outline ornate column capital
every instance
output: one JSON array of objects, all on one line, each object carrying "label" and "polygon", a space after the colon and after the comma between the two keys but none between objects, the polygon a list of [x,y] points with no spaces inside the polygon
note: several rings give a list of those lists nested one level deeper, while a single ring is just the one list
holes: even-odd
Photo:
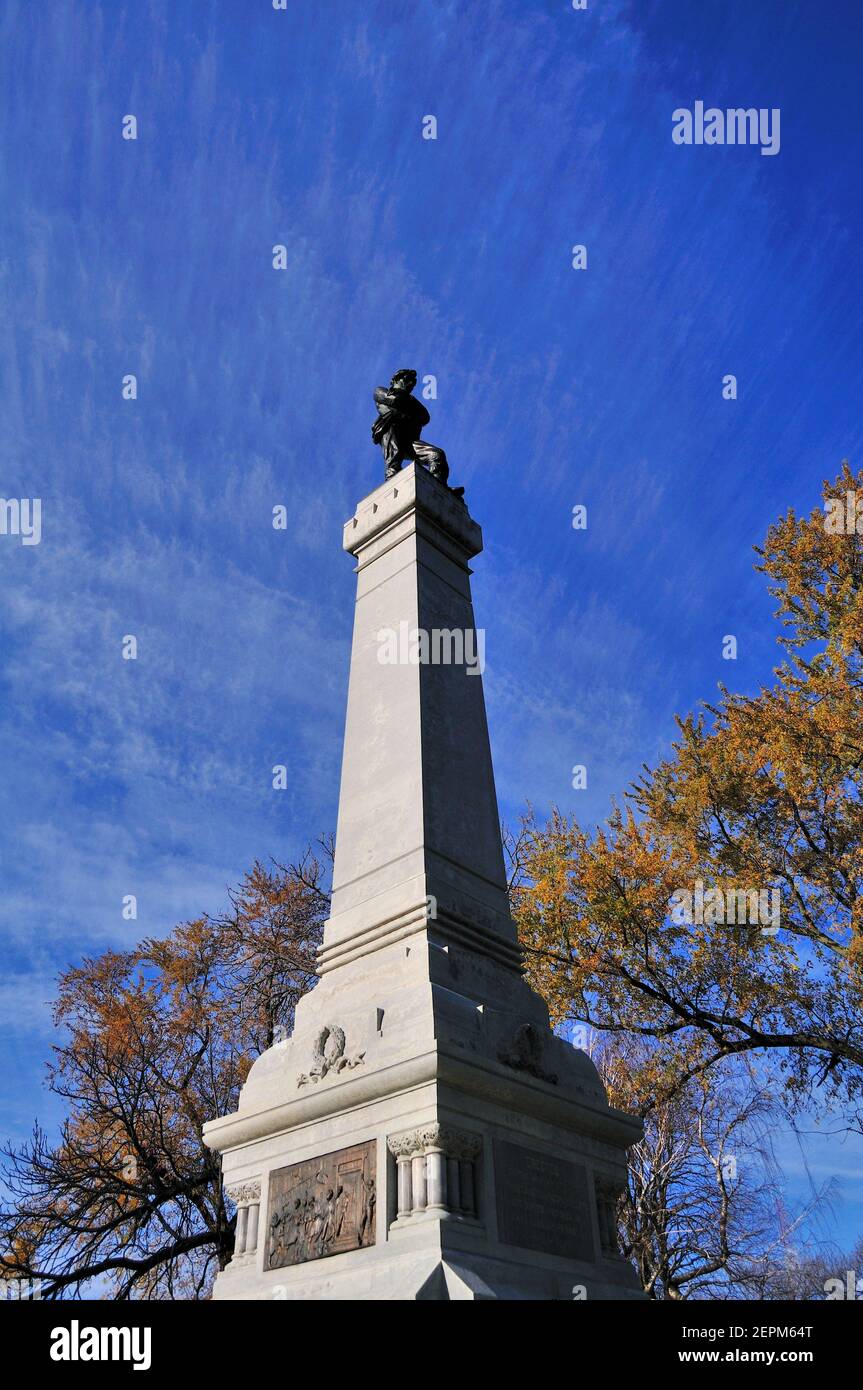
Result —
[{"label": "ornate column capital", "polygon": [[480,1151],[482,1144],[481,1136],[460,1131],[438,1122],[433,1122],[399,1134],[387,1137],[388,1150],[397,1157],[407,1157],[439,1149],[449,1157],[472,1160]]},{"label": "ornate column capital", "polygon": [[594,1183],[596,1194],[598,1199],[614,1204],[626,1193],[626,1178],[594,1171]]},{"label": "ornate column capital", "polygon": [[260,1202],[261,1190],[261,1179],[257,1178],[224,1186],[225,1194],[238,1206],[243,1206]]},{"label": "ornate column capital", "polygon": [[414,1139],[415,1132],[404,1134],[388,1136],[387,1145],[390,1152],[397,1158],[410,1158],[417,1149]]}]

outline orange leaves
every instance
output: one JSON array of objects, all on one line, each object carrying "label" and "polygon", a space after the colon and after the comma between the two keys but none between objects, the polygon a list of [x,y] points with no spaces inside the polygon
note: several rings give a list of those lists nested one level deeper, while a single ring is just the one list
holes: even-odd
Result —
[{"label": "orange leaves", "polygon": [[856,475],[845,461],[835,481],[823,483],[823,507],[814,509],[808,518],[797,518],[792,510],[771,528],[761,551],[759,569],[768,575],[770,593],[780,601],[777,613],[783,624],[782,644],[793,653],[811,641],[822,641],[835,653],[847,656],[856,651],[859,658],[863,636],[863,528],[846,502],[848,495],[863,498],[863,471]]},{"label": "orange leaves", "polygon": [[[719,1057],[748,1049],[792,1058],[796,1095],[804,1083],[817,1087],[827,1058],[830,1082],[860,1091],[863,1071],[863,533],[830,533],[821,508],[805,519],[788,512],[769,532],[758,567],[768,575],[792,662],[776,671],[776,683],[749,697],[722,690],[719,704],[681,719],[672,754],[631,788],[627,813],[614,809],[606,825],[589,836],[556,810],[544,828],[529,820],[522,861],[526,877],[514,895],[514,908],[535,985],[547,998],[553,1017],[591,1023],[600,1029],[652,1037],[660,1042],[659,1063],[675,1075],[691,1051]],[[669,901],[695,901],[696,891],[722,904],[720,915],[670,916]],[[724,915],[726,902],[770,902],[770,921]],[[859,493],[863,523],[863,479],[846,466],[824,495]]]},{"label": "orange leaves", "polygon": [[[314,958],[328,899],[321,868],[308,854],[296,867],[254,865],[236,891],[224,919],[204,917],[181,924],[163,938],[143,941],[134,952],[109,952],[67,970],[60,980],[54,1018],[61,1029],[49,1073],[51,1087],[69,1107],[59,1143],[52,1146],[38,1129],[25,1149],[7,1155],[16,1206],[3,1216],[3,1233],[19,1238],[38,1230],[38,1260],[62,1288],[84,1288],[93,1267],[117,1284],[118,1296],[176,1296],[179,1288],[205,1292],[213,1263],[225,1263],[234,1239],[224,1208],[217,1158],[202,1144],[201,1127],[206,1120],[236,1108],[239,1090],[254,1059],[280,1026],[290,1027],[295,1003],[314,980]],[[32,1262],[20,1259],[21,1272],[32,1272]]]}]

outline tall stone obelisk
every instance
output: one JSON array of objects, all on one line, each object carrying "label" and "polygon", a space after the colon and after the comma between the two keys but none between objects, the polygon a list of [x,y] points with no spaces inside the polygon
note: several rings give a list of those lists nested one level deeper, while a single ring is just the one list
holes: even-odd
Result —
[{"label": "tall stone obelisk", "polygon": [[546,1008],[523,978],[520,951],[508,904],[468,564],[483,549],[480,529],[459,497],[420,463],[411,463],[363,499],[345,529],[344,548],[357,559],[357,592],[331,911],[319,957],[319,984],[298,1005],[293,1035],[254,1062],[235,1113],[207,1124],[205,1142],[222,1153],[225,1188],[238,1205],[236,1254],[216,1283],[216,1299],[621,1298],[639,1296],[633,1270],[617,1254],[613,1203],[625,1180],[625,1151],[641,1134],[637,1121],[610,1108],[591,1060],[550,1032]]}]

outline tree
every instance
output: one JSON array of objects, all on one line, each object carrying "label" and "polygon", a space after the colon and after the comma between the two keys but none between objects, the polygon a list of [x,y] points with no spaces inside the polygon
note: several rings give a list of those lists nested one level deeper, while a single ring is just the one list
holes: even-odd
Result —
[{"label": "tree", "polygon": [[863,1267],[863,1241],[850,1253],[843,1253],[834,1249],[820,1250],[810,1253],[799,1254],[793,1245],[783,1252],[783,1258],[767,1260],[758,1284],[758,1298],[772,1301],[824,1301],[849,1298],[849,1282],[856,1298],[863,1296],[863,1279],[859,1276]]},{"label": "tree", "polygon": [[[791,510],[771,528],[757,562],[779,604],[785,660],[775,673],[775,683],[750,697],[721,690],[720,702],[682,720],[672,754],[630,788],[625,810],[614,809],[607,824],[590,834],[556,810],[544,827],[529,815],[520,849],[522,870],[513,890],[514,907],[534,982],[549,1002],[553,1018],[589,1024],[602,1031],[654,1039],[656,1095],[669,1096],[726,1058],[752,1053],[775,1072],[788,1110],[815,1101],[844,1107],[850,1124],[859,1126],[863,1062],[863,595],[863,533],[830,527],[830,499],[852,492],[863,498],[863,478],[845,464],[833,484],[824,483],[825,506],[800,519]],[[778,921],[751,910],[766,901],[780,905]]]},{"label": "tree", "polygon": [[[653,1044],[638,1038],[606,1037],[595,1057],[612,1104],[641,1116],[645,1127],[644,1138],[629,1151],[629,1184],[617,1209],[620,1251],[635,1264],[643,1288],[651,1299],[761,1298],[784,1270],[804,1268],[794,1257],[794,1233],[832,1193],[829,1183],[793,1218],[782,1197],[782,1173],[772,1156],[771,1131],[780,1106],[746,1061],[731,1058],[681,1085],[672,1096],[654,1096]],[[816,1267],[814,1259],[806,1277],[811,1285]]]},{"label": "tree", "polygon": [[296,1002],[313,984],[315,955],[328,905],[321,863],[309,853],[296,865],[267,867],[256,861],[233,894],[226,915],[181,924],[167,938],[146,940],[131,952],[108,952],[67,971],[61,978],[54,1019],[67,1038],[55,1047],[48,1082],[69,1108],[56,1144],[39,1127],[21,1149],[5,1148],[5,1179],[14,1201],[0,1213],[0,1272],[7,1278],[41,1282],[41,1297],[106,1293],[109,1298],[198,1298],[206,1295],[216,1270],[224,1266],[233,1248],[235,1217],[225,1205],[218,1157],[203,1145],[201,1133],[205,1121],[236,1109],[239,1090],[256,1055],[272,1042],[278,1028],[291,1028]]}]

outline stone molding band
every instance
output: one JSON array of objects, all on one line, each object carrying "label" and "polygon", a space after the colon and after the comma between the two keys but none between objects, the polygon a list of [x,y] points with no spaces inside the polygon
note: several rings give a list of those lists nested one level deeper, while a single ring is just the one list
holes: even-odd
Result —
[{"label": "stone molding band", "polygon": [[397,525],[403,534],[409,534],[430,521],[438,533],[458,552],[470,558],[482,551],[482,530],[467,512],[462,502],[458,501],[432,478],[420,464],[409,463],[402,471],[386,481],[358,505],[353,516],[343,527],[343,548],[359,560],[359,554],[375,541],[383,540]]},{"label": "stone molding band", "polygon": [[523,954],[519,946],[508,942],[495,932],[445,909],[439,909],[435,919],[428,916],[425,900],[373,927],[364,929],[336,943],[318,948],[317,972],[320,977],[336,968],[427,929],[465,949],[471,949],[520,975],[524,972]]},{"label": "stone molding band", "polygon": [[594,1173],[594,1182],[601,1249],[604,1259],[622,1259],[618,1238],[617,1211],[618,1204],[626,1189],[625,1179],[599,1173]]}]

